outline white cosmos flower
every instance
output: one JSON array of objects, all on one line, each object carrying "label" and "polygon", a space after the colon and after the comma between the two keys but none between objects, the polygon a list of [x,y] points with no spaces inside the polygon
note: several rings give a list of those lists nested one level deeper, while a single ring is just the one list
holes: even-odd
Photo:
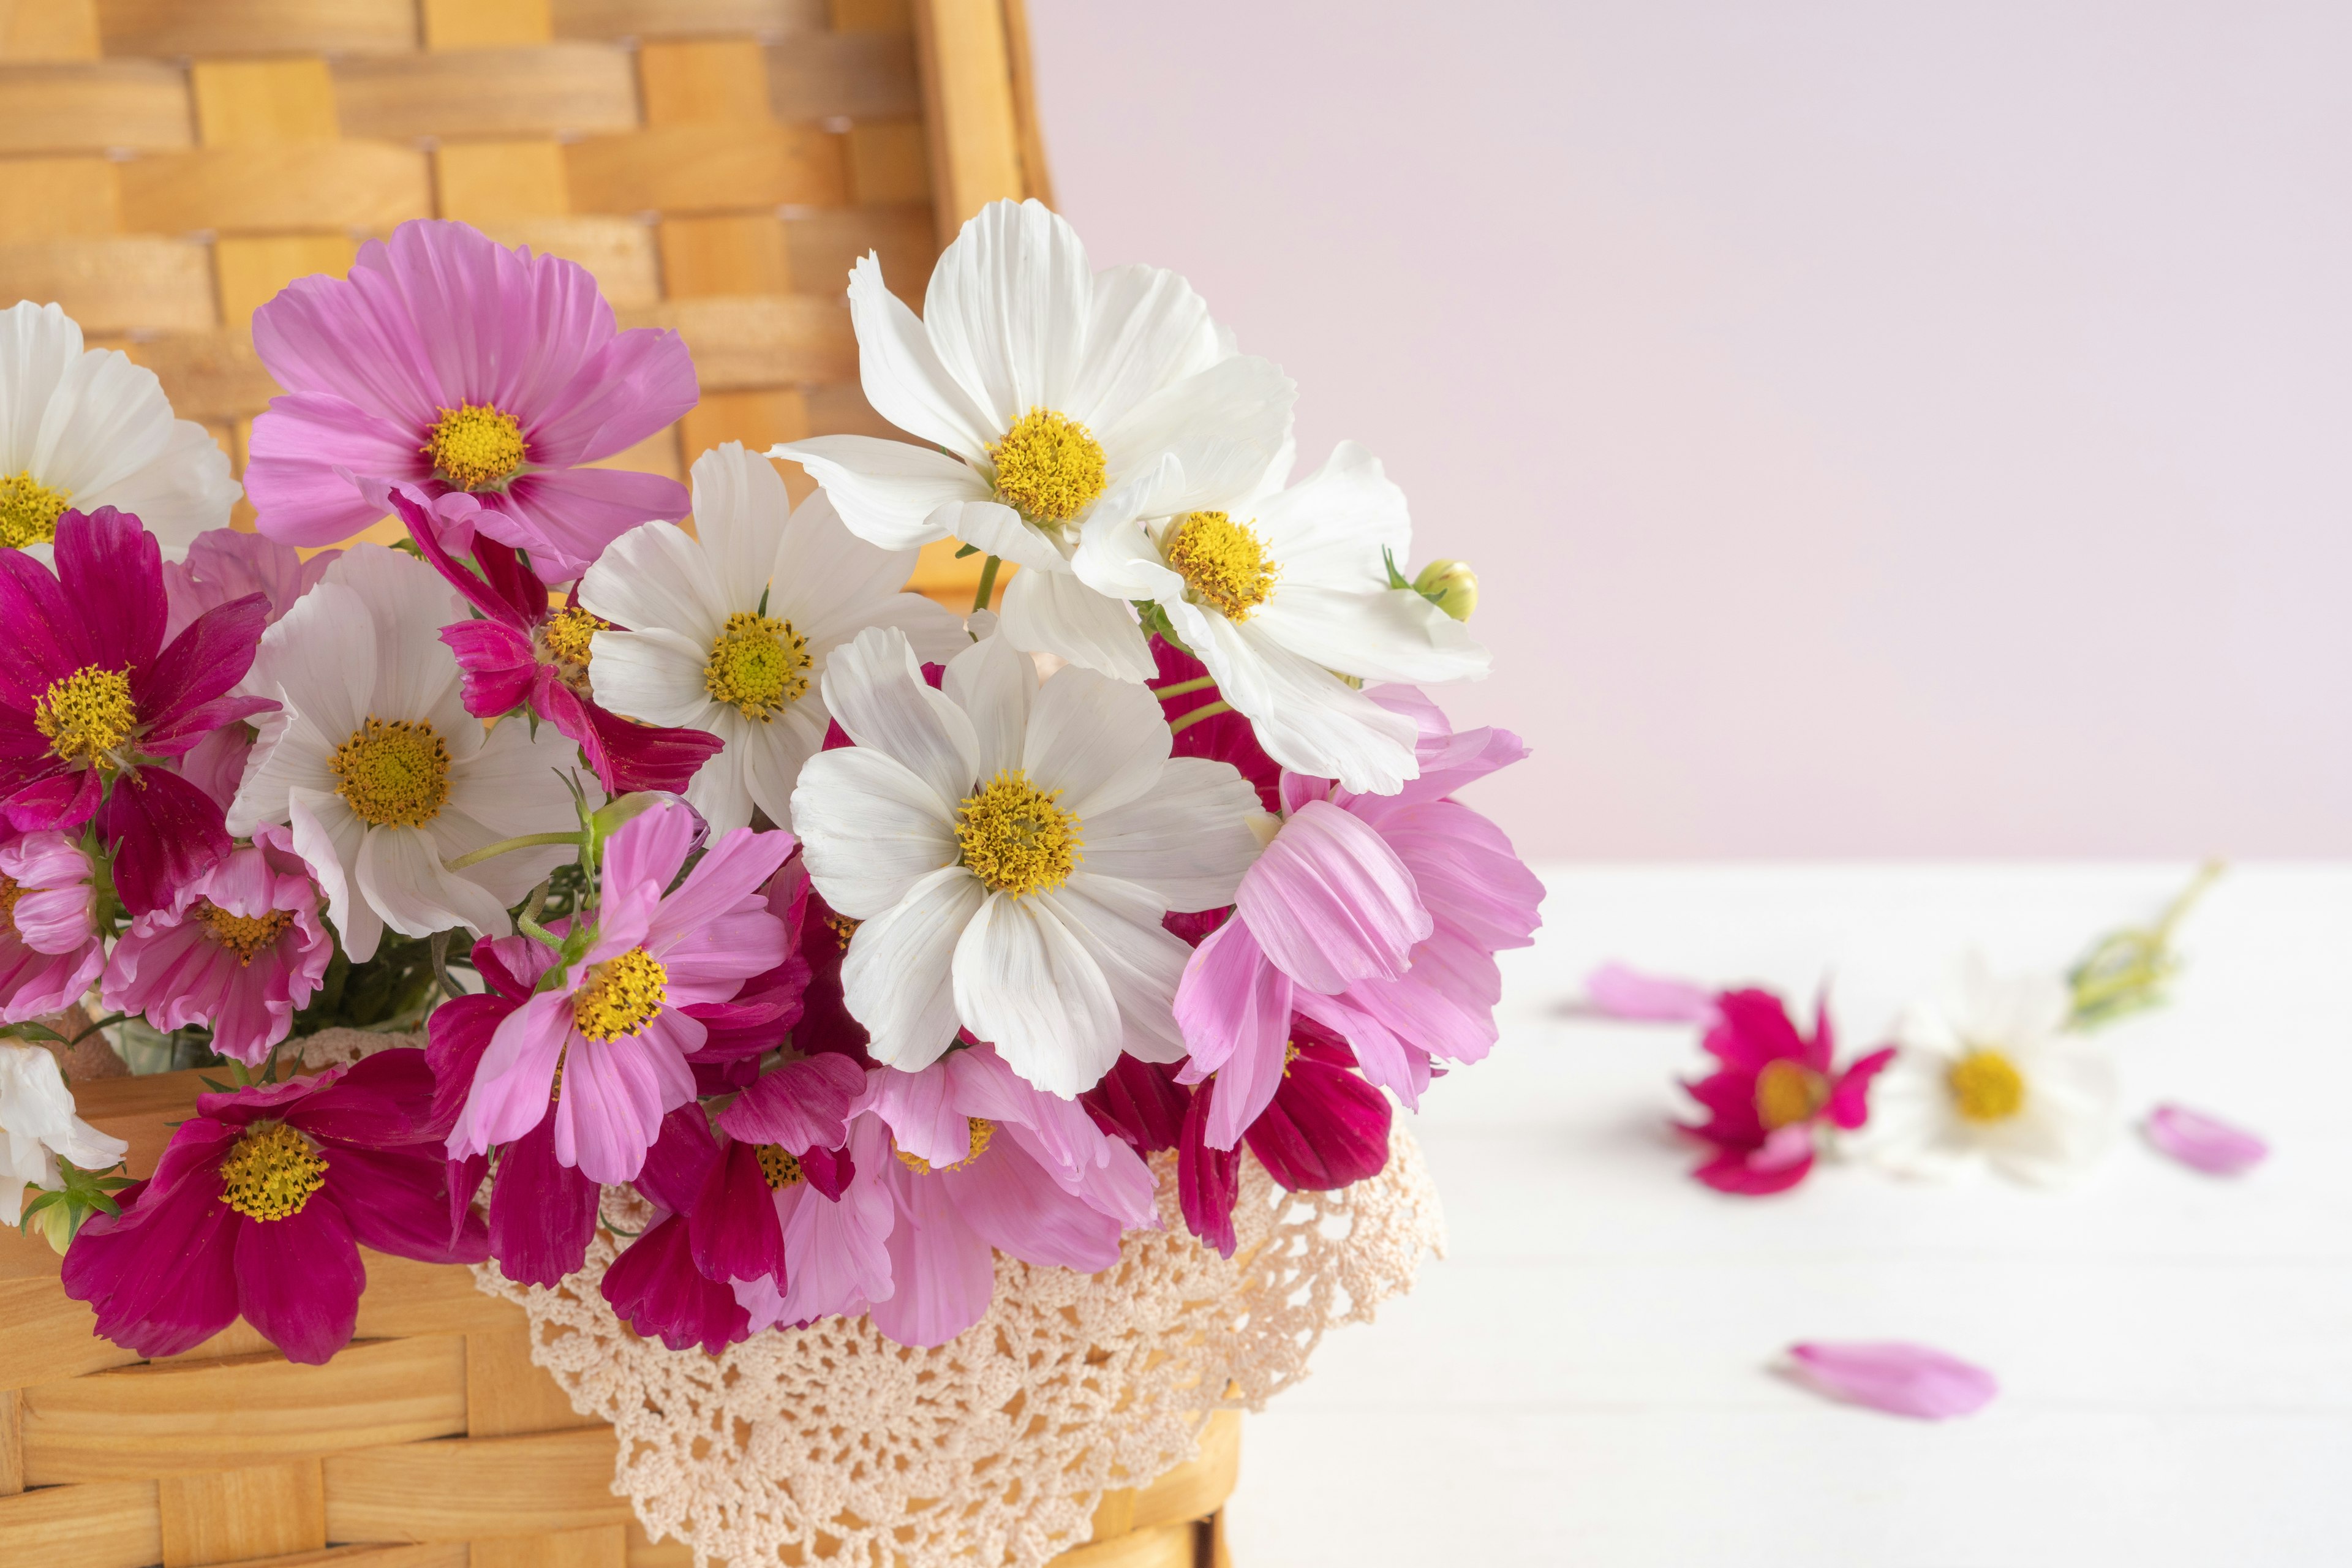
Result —
[{"label": "white cosmos flower", "polygon": [[1147,1060],[1175,1061],[1185,1053],[1171,1006],[1191,948],[1161,928],[1162,914],[1226,906],[1260,847],[1252,822],[1262,814],[1254,790],[1229,763],[1172,756],[1160,706],[1144,688],[1067,666],[1039,686],[1033,661],[998,636],[974,645],[948,664],[941,689],[928,688],[903,635],[871,630],[836,655],[824,684],[835,716],[857,745],[822,752],[803,768],[792,808],[814,886],[836,910],[859,921],[842,967],[845,1005],[868,1030],[876,1060],[912,1071],[936,1061],[965,1026],[1038,1088],[1070,1097],[1094,1085],[1125,1050]]},{"label": "white cosmos flower", "polygon": [[80,329],[58,305],[25,301],[0,312],[0,545],[28,547],[47,561],[57,517],[69,507],[88,513],[109,505],[136,515],[173,560],[203,531],[226,526],[241,488],[231,479],[227,457],[200,424],[175,418],[156,375],[115,350],[85,351]]},{"label": "white cosmos flower", "polygon": [[[1202,496],[1230,495],[1256,482],[1286,446],[1295,386],[1270,361],[1236,354],[1192,289],[1177,274],[1137,264],[1094,273],[1074,229],[1038,202],[988,205],[939,257],[919,318],[885,289],[879,261],[869,255],[852,270],[849,296],[866,398],[892,424],[946,450],[852,435],[819,437],[776,447],[771,454],[801,462],[826,490],[851,531],[890,550],[955,537],[1020,566],[1003,599],[1003,632],[1019,649],[1044,651],[1125,679],[1149,679],[1155,666],[1129,605],[1092,591],[1074,574],[1068,560],[1103,495],[1173,455]],[[1207,502],[1172,497],[1180,510]]]},{"label": "white cosmos flower", "polygon": [[1997,978],[1979,955],[1969,955],[1946,1001],[1907,1010],[1896,1027],[1897,1056],[1873,1085],[1871,1117],[1858,1145],[1881,1163],[1903,1173],[1942,1177],[1979,1163],[2028,1184],[2058,1184],[2077,1176],[2113,1145],[2121,1125],[2119,1085],[2108,1057],[2083,1037],[2067,1029],[2072,998],[2064,983],[2050,973]]},{"label": "white cosmos flower", "polygon": [[0,1223],[17,1224],[21,1218],[25,1187],[29,1184],[54,1191],[60,1185],[59,1156],[88,1171],[106,1170],[124,1159],[128,1144],[80,1120],[54,1056],[40,1047],[0,1042]]},{"label": "white cosmos flower", "polygon": [[356,963],[374,955],[383,926],[415,937],[461,925],[481,935],[509,931],[509,908],[572,851],[563,846],[509,852],[458,871],[446,862],[509,837],[577,828],[578,819],[562,774],[582,773],[575,746],[551,727],[507,718],[488,730],[463,707],[459,665],[436,633],[468,616],[465,602],[427,565],[400,552],[364,542],[351,548],[262,639],[255,668],[284,708],[268,718],[227,817],[230,833],[244,837],[263,822],[290,823],[295,847],[318,875],[347,953]]},{"label": "white cosmos flower", "polygon": [[1103,502],[1080,541],[1073,563],[1081,580],[1113,598],[1157,602],[1179,636],[1206,665],[1223,700],[1247,717],[1266,753],[1287,768],[1335,779],[1350,791],[1391,794],[1418,773],[1413,721],[1379,705],[1332,672],[1375,681],[1430,682],[1484,677],[1490,659],[1464,626],[1412,589],[1390,586],[1389,563],[1407,560],[1412,529],[1403,495],[1365,447],[1343,441],[1320,470],[1286,490],[1273,484],[1215,494],[1188,481],[1173,457]]},{"label": "white cosmos flower", "polygon": [[821,492],[793,510],[781,477],[768,459],[730,441],[699,458],[692,468],[696,538],[667,521],[641,524],[612,543],[581,580],[581,606],[626,630],[598,631],[592,643],[591,678],[596,700],[612,712],[654,724],[692,727],[718,734],[724,747],[690,779],[685,795],[718,833],[749,826],[755,805],[781,826],[803,763],[822,748],[829,721],[821,682],[832,650],[870,626],[899,627],[925,662],[942,662],[971,643],[956,616],[920,595],[900,592],[915,564],[913,551],[887,551],[850,534]]}]

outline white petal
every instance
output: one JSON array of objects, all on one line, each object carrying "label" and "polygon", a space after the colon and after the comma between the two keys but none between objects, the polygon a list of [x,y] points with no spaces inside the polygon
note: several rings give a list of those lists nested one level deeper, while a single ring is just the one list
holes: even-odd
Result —
[{"label": "white petal", "polygon": [[1084,247],[1069,223],[1037,202],[992,202],[969,221],[936,261],[925,297],[923,324],[940,363],[997,430],[1006,429],[1032,408],[1069,412],[1092,311],[1093,277]]},{"label": "white petal", "polygon": [[1159,703],[1146,689],[1073,667],[1057,671],[1040,689],[1029,717],[1022,764],[1035,788],[1061,791],[1060,807],[1085,818],[1138,799],[1157,782],[1171,752],[1171,734]]},{"label": "white petal", "polygon": [[[478,725],[447,723],[451,710],[462,715],[461,672],[454,655],[437,636],[441,627],[469,618],[470,610],[433,568],[413,556],[372,542],[349,546],[329,569],[320,587],[339,584],[355,593],[373,622],[374,637],[373,688],[368,700],[368,714],[383,721],[435,720],[453,754],[471,751]],[[320,591],[315,588],[301,603],[317,601]],[[306,647],[297,657],[313,657]]]},{"label": "white petal", "polygon": [[1168,386],[1136,405],[1114,426],[1093,432],[1104,449],[1107,467],[1115,484],[1158,463],[1164,454],[1174,453],[1181,459],[1188,488],[1180,510],[1199,509],[1255,489],[1287,441],[1296,385],[1268,361],[1240,355]]},{"label": "white petal", "polygon": [[967,870],[952,865],[911,886],[904,900],[864,921],[854,935],[841,968],[845,1005],[869,1031],[869,1053],[879,1062],[907,1071],[919,1070],[937,1060],[954,1040],[959,1022],[951,971],[959,942],[982,905],[984,889]]},{"label": "white petal", "polygon": [[1255,790],[1231,764],[1204,758],[1171,757],[1148,794],[1127,805],[1085,817],[1081,827],[1083,865],[1089,873],[1135,883],[1148,889],[1168,909],[1189,912],[1222,908],[1232,903],[1241,877],[1262,849],[1250,823],[1263,809]]},{"label": "white petal", "polygon": [[988,637],[964,649],[945,665],[941,689],[966,712],[973,724],[978,748],[977,777],[982,780],[1023,767],[1027,729],[1038,683],[1034,662],[1002,637]]},{"label": "white petal", "polygon": [[1433,682],[1481,679],[1489,671],[1490,657],[1465,626],[1411,589],[1336,590],[1314,585],[1284,584],[1251,617],[1250,625],[1276,642],[1316,664],[1372,681]]},{"label": "white petal", "polygon": [[1039,572],[1066,573],[1070,567],[1059,546],[1041,530],[1023,521],[1015,510],[992,500],[968,500],[943,507],[933,514],[932,521],[945,531],[982,552]]},{"label": "white petal", "polygon": [[421,828],[372,826],[362,840],[354,877],[359,896],[394,930],[413,937],[422,937],[461,924],[479,935],[506,933],[509,924],[504,907],[482,886],[446,870],[430,837]]},{"label": "white petal", "polygon": [[999,632],[1023,650],[1051,653],[1073,664],[1128,681],[1148,680],[1156,671],[1147,640],[1128,603],[1097,593],[1069,572],[1023,571],[1005,589]]},{"label": "white petal", "polygon": [[24,300],[0,312],[0,471],[11,476],[29,468],[47,406],[68,370],[85,352],[81,329],[55,302],[44,305]]},{"label": "white petal", "polygon": [[818,753],[803,764],[791,803],[791,826],[803,842],[811,877],[827,902],[851,919],[872,919],[908,897],[911,888],[936,871],[957,863],[960,852],[953,830],[952,806],[905,766],[887,755],[862,748],[844,748]]},{"label": "white petal", "polygon": [[634,528],[613,542],[581,578],[580,604],[593,615],[635,633],[660,630],[674,632],[708,653],[732,611],[752,609],[759,598],[760,584],[732,585],[721,582],[710,560],[697,542],[671,522],[653,521]]},{"label": "white petal", "polygon": [[960,502],[990,499],[991,482],[976,469],[940,452],[906,443],[863,436],[842,435],[814,437],[772,447],[768,455],[800,463],[822,488],[851,532],[885,550],[902,552],[949,536],[937,513]]},{"label": "white petal", "polygon": [[1003,1058],[1023,1079],[1048,1092],[1072,1097],[1094,1086],[1118,1059],[1124,1034],[1116,1000],[1101,968],[1058,917],[1036,900],[992,892],[965,930],[953,955],[956,1011],[976,1037],[994,1043]]},{"label": "white petal", "polygon": [[449,772],[447,806],[480,821],[500,837],[577,827],[577,814],[562,776],[574,775],[593,790],[593,779],[579,761],[576,744],[549,723],[541,722],[535,729],[520,717],[498,721],[474,753],[455,763]]},{"label": "white petal", "polygon": [[[704,453],[692,466],[694,533],[722,597],[714,603],[755,605],[770,578],[792,507],[781,476],[766,456],[749,452],[731,440]],[[670,620],[638,622],[606,616],[631,626],[677,625]]]},{"label": "white petal", "polygon": [[887,600],[902,591],[919,559],[915,549],[887,550],[860,538],[848,530],[829,497],[822,489],[813,493],[793,511],[774,542],[773,559],[762,566],[772,583],[769,614],[793,620],[803,631],[827,615],[853,613],[855,608]]},{"label": "white petal", "polygon": [[952,701],[926,683],[905,635],[893,630],[869,629],[830,655],[821,690],[828,711],[859,747],[878,749],[906,765],[943,802],[951,805],[969,794],[977,774],[977,742],[970,719]]},{"label": "white petal", "polygon": [[1215,677],[1220,696],[1251,720],[1255,734],[1270,757],[1293,771],[1333,778],[1359,793],[1392,794],[1418,773],[1416,723],[1379,705],[1328,671],[1282,647],[1248,622],[1239,626],[1185,603],[1162,605],[1178,631]]},{"label": "white petal", "polygon": [[859,346],[861,383],[868,403],[885,420],[914,436],[939,444],[975,463],[986,461],[986,447],[1003,428],[992,426],[971,395],[943,367],[923,322],[886,288],[878,258],[870,254],[855,263],[847,288],[852,321]]},{"label": "white petal", "polygon": [[230,476],[229,458],[205,426],[192,421],[175,420],[163,449],[148,462],[117,480],[75,494],[72,504],[86,511],[110,505],[137,516],[171,559],[204,531],[229,526],[231,510],[243,489]]},{"label": "white petal", "polygon": [[[449,880],[466,880],[487,889],[495,903],[505,909],[521,901],[531,889],[558,868],[575,859],[577,851],[567,846],[550,846],[507,852],[458,871],[446,872]],[[448,862],[515,835],[484,822],[459,808],[446,807],[423,826],[445,868]],[[564,825],[543,818],[533,831],[555,831],[565,826],[576,826],[576,817],[567,809]]]},{"label": "white petal", "polygon": [[286,616],[264,632],[255,664],[259,678],[278,692],[283,702],[308,721],[331,750],[361,727],[373,708],[378,664],[375,622],[359,594],[338,581],[321,581],[294,605]]},{"label": "white petal", "polygon": [[1097,429],[1112,425],[1154,392],[1208,368],[1222,357],[1216,329],[1204,302],[1180,274],[1134,263],[1099,272],[1093,279],[1091,312],[1083,366],[1062,412]]},{"label": "white petal", "polygon": [[822,749],[826,718],[819,699],[812,694],[763,723],[744,720],[745,737],[729,745],[740,752],[744,778],[751,801],[779,826],[791,821],[791,799],[803,764]]},{"label": "white petal", "polygon": [[373,957],[381,939],[382,921],[356,893],[355,871],[365,826],[340,797],[331,794],[296,789],[287,804],[295,850],[310,865],[328,900],[328,914],[341,936],[345,952],[357,963]]},{"label": "white petal", "polygon": [[335,742],[325,740],[305,718],[282,710],[264,718],[260,735],[226,815],[226,826],[233,837],[247,837],[262,823],[286,822],[289,792],[303,790],[335,797],[340,783],[328,765]]},{"label": "white petal", "polygon": [[1294,487],[1257,501],[1252,525],[1281,568],[1283,584],[1304,584],[1369,591],[1385,588],[1389,584],[1382,552],[1389,551],[1399,569],[1406,569],[1411,547],[1411,524],[1404,492],[1387,478],[1378,459],[1357,442],[1341,441],[1320,469]]},{"label": "white petal", "polygon": [[675,630],[659,629],[646,631],[598,631],[591,641],[590,682],[596,702],[613,713],[655,725],[710,728],[714,710],[722,706],[712,702],[707,685],[710,642],[696,642]]},{"label": "white petal", "polygon": [[1124,1050],[1147,1061],[1171,1062],[1182,1059],[1187,1052],[1173,1014],[1174,994],[1192,949],[1160,925],[1161,907],[1155,897],[1134,885],[1083,871],[1073,875],[1060,889],[1041,896],[1100,968],[1119,1009]]},{"label": "white petal", "polygon": [[[1097,592],[1111,598],[1139,602],[1181,597],[1186,586],[1181,575],[1171,569],[1141,523],[1133,517],[1118,518],[1098,514],[1087,523],[1071,563],[1076,575]],[[1162,467],[1176,468],[1172,458]]]},{"label": "white petal", "polygon": [[129,478],[163,453],[173,436],[173,417],[155,373],[135,364],[118,351],[92,351],[74,359],[58,382],[45,409],[27,467],[47,485],[73,491],[76,503]]},{"label": "white petal", "polygon": [[701,727],[721,738],[722,749],[702,764],[689,779],[684,798],[703,816],[712,833],[724,833],[750,826],[754,805],[751,792],[750,731],[758,726],[731,707],[712,705]]}]

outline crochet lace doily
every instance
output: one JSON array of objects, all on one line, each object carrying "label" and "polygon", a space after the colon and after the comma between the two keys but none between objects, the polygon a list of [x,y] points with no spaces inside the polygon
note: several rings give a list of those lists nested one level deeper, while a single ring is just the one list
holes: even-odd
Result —
[{"label": "crochet lace doily", "polygon": [[[598,1289],[616,1245],[600,1231],[583,1269],[551,1289],[515,1285],[488,1263],[475,1268],[480,1289],[520,1303],[531,1317],[534,1361],[559,1379],[577,1411],[612,1422],[621,1437],[614,1492],[628,1497],[647,1532],[740,1567],[777,1562],[785,1547],[808,1564],[1034,1568],[1087,1539],[1102,1492],[1147,1483],[1195,1456],[1201,1412],[1255,1407],[1304,1375],[1308,1356],[1328,1328],[1370,1320],[1379,1302],[1410,1289],[1423,1255],[1443,1250],[1443,1216],[1416,1146],[1400,1122],[1384,1172],[1341,1192],[1286,1194],[1245,1156],[1233,1260],[1220,1258],[1187,1235],[1177,1206],[1172,1155],[1155,1160],[1161,1229],[1130,1234],[1117,1266],[1093,1276],[998,1258],[996,1292],[988,1315],[955,1342],[929,1351],[897,1346],[860,1317],[762,1333],[714,1357],[641,1340],[617,1321]],[[626,1229],[643,1224],[614,1191],[604,1212]]]}]

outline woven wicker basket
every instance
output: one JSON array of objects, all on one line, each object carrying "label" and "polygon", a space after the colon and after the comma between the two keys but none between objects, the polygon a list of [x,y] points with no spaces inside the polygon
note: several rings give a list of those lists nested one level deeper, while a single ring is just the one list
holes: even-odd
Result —
[{"label": "woven wicker basket", "polygon": [[[589,267],[625,324],[675,327],[694,353],[704,398],[679,424],[610,461],[680,478],[697,454],[729,438],[756,448],[817,432],[891,433],[863,400],[842,290],[851,258],[876,248],[898,292],[917,299],[941,241],[989,199],[1050,195],[1029,96],[1021,0],[0,0],[0,300],[58,300],[99,346],[117,346],[158,374],[179,415],[206,423],[241,469],[252,420],[276,391],[250,347],[250,311],[297,275],[347,268],[361,240],[414,216],[451,216]],[[90,1311],[60,1293],[53,1254],[0,1232],[0,1563],[8,1568],[643,1568],[691,1562],[676,1544],[651,1545],[613,1491],[614,1433],[578,1415],[530,1356],[520,1310],[477,1292],[468,1271],[371,1256],[356,1342],[324,1368],[289,1365],[241,1324],[186,1355],[147,1363],[92,1335]],[[1101,1503],[1092,1543],[1060,1560],[1076,1568],[1192,1568],[1223,1559],[1215,1514],[1234,1482],[1238,1431],[1231,1415],[1212,1421],[1200,1461]],[[131,1143],[131,1173],[144,1176],[198,1089],[191,1074],[78,1085],[85,1116]],[[914,585],[968,605],[978,567],[933,546]]]}]

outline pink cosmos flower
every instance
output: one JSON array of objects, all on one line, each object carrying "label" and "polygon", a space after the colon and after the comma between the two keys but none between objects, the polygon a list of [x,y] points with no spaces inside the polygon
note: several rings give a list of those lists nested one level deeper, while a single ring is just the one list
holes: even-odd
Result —
[{"label": "pink cosmos flower", "polygon": [[675,803],[645,811],[623,826],[605,845],[593,927],[583,953],[551,987],[537,989],[561,955],[537,942],[493,945],[529,999],[499,1020],[470,1076],[467,1098],[447,1139],[450,1157],[461,1160],[518,1139],[551,1121],[555,1159],[598,1184],[634,1180],[666,1114],[697,1097],[688,1058],[703,1047],[709,1031],[693,1008],[732,1002],[748,978],[781,964],[789,950],[783,923],[769,912],[759,890],[794,847],[791,834],[738,829],[712,843],[683,883],[668,893],[699,832],[691,809]]},{"label": "pink cosmos flower", "polygon": [[84,995],[105,964],[104,948],[95,924],[96,892],[91,864],[81,848],[65,835],[48,830],[12,836],[0,833],[0,1023],[15,1024],[57,1013]]},{"label": "pink cosmos flower", "polygon": [[[524,704],[578,745],[609,794],[647,791],[682,792],[694,773],[721,747],[719,737],[700,730],[646,725],[611,713],[593,700],[589,643],[607,625],[576,605],[556,608],[512,547],[479,533],[470,542],[477,570],[468,570],[445,549],[444,529],[415,486],[369,487],[403,521],[420,552],[484,617],[450,625],[439,633],[464,671],[463,701],[473,716],[492,719]],[[446,496],[441,510],[456,511],[472,497]]]},{"label": "pink cosmos flower", "polygon": [[533,568],[550,583],[574,578],[614,537],[643,521],[684,516],[690,503],[683,486],[656,475],[582,466],[619,452],[674,422],[698,399],[690,355],[674,331],[621,331],[589,272],[572,261],[501,247],[460,222],[413,221],[362,247],[347,278],[300,278],[254,313],[253,340],[265,366],[286,391],[256,420],[245,482],[264,533],[292,544],[328,544],[361,531],[383,514],[354,480],[415,483],[432,496],[465,490],[485,500],[477,526],[493,538],[531,553]]},{"label": "pink cosmos flower", "polygon": [[[248,595],[260,593],[268,603],[266,624],[274,625],[320,580],[341,551],[323,550],[306,559],[289,546],[253,534],[223,528],[198,534],[180,561],[166,561],[163,568],[168,610],[165,637],[175,637],[201,614]],[[255,730],[239,721],[213,730],[179,759],[178,771],[226,809],[233,799],[254,743]],[[236,688],[234,695],[266,698],[271,694],[249,674]]]},{"label": "pink cosmos flower", "polygon": [[290,1032],[294,1012],[307,1003],[321,982],[332,956],[333,941],[323,924],[321,898],[308,864],[293,850],[291,830],[280,825],[257,827],[251,847],[232,849],[218,864],[176,889],[169,904],[137,919],[108,960],[101,998],[109,1010],[144,1015],[151,1026],[168,1032],[196,1022],[210,1026],[215,1052],[257,1066]]},{"label": "pink cosmos flower", "polygon": [[1701,1047],[1723,1065],[1706,1079],[1683,1086],[1708,1114],[1706,1122],[1681,1129],[1713,1146],[1714,1152],[1693,1174],[1718,1191],[1743,1195],[1764,1195],[1790,1189],[1808,1173],[1815,1158],[1817,1130],[1825,1123],[1850,1131],[1866,1123],[1870,1082],[1895,1056],[1893,1047],[1874,1051],[1841,1069],[1833,1065],[1834,1037],[1825,1004],[1818,1006],[1812,1036],[1801,1036],[1780,998],[1766,991],[1749,989],[1723,993],[1713,1001],[1714,1018]]},{"label": "pink cosmos flower", "polygon": [[1496,1039],[1493,1010],[1501,992],[1495,952],[1531,942],[1544,889],[1492,822],[1449,797],[1455,790],[1528,754],[1516,735],[1488,728],[1454,735],[1435,706],[1412,688],[1382,687],[1373,699],[1419,722],[1419,775],[1392,795],[1358,795],[1328,782],[1286,772],[1280,784],[1286,818],[1276,837],[1241,879],[1233,915],[1196,948],[1179,989],[1175,1012],[1190,1054],[1187,1079],[1220,1079],[1203,1132],[1209,1147],[1230,1150],[1274,1100],[1295,1010],[1346,1041],[1365,1078],[1415,1106],[1435,1059],[1477,1061]]},{"label": "pink cosmos flower", "polygon": [[[848,1113],[865,1087],[866,1075],[847,1055],[822,1054],[795,1059],[761,1077],[717,1119],[730,1140],[724,1167],[706,1187],[694,1215],[697,1263],[710,1277],[730,1281],[754,1332],[776,1324],[864,1311],[871,1301],[889,1297],[892,1286],[887,1240],[893,1224],[892,1200],[881,1169],[890,1154],[887,1131],[875,1118],[859,1119],[853,1135]],[[772,1253],[782,1266],[765,1269],[758,1262]]]},{"label": "pink cosmos flower", "polygon": [[392,1048],[321,1075],[198,1097],[195,1115],[178,1126],[152,1178],[121,1192],[121,1214],[90,1217],[76,1237],[62,1265],[65,1291],[97,1310],[97,1332],[146,1357],[185,1352],[242,1315],[295,1363],[322,1363],[351,1339],[364,1277],[360,1247],[431,1262],[473,1262],[485,1256],[485,1237],[478,1219],[450,1231],[440,1128],[431,1121],[432,1079],[421,1051]]},{"label": "pink cosmos flower", "polygon": [[57,522],[54,572],[26,551],[0,550],[0,815],[19,830],[71,829],[94,820],[111,852],[116,892],[133,916],[163,907],[175,886],[211,867],[229,847],[221,805],[169,765],[217,728],[277,706],[264,698],[231,695],[249,668],[266,621],[267,601],[248,595],[199,615],[166,644],[167,605],[159,545],[133,517],[102,508],[92,516],[67,510]]},{"label": "pink cosmos flower", "polygon": [[869,1305],[876,1328],[897,1342],[923,1348],[947,1342],[979,1321],[990,1304],[994,1280],[992,1248],[1029,1263],[1097,1271],[1117,1262],[1123,1232],[1156,1223],[1150,1171],[1126,1143],[1103,1132],[1076,1102],[1039,1090],[1017,1076],[991,1046],[957,1048],[918,1072],[880,1067],[868,1073],[856,1110],[887,1128],[896,1158],[887,1158],[870,1131],[853,1127],[851,1145],[861,1175],[879,1174],[896,1215],[887,1242],[892,1290]]}]

